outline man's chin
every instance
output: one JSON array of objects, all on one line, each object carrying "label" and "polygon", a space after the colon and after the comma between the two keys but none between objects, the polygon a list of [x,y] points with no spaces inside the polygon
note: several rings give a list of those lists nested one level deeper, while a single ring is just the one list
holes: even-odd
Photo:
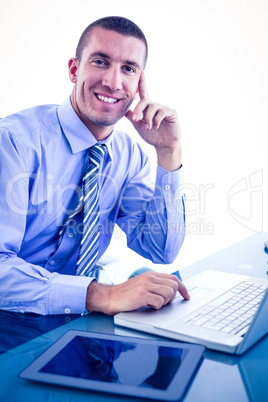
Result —
[{"label": "man's chin", "polygon": [[101,127],[109,127],[113,126],[120,120],[125,116],[118,116],[113,118],[106,117],[102,117],[97,119],[91,120],[94,125]]}]

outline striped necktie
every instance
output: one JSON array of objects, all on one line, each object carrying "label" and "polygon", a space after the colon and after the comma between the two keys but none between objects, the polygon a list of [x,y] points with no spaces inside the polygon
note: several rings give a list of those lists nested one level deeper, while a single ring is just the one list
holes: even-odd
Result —
[{"label": "striped necktie", "polygon": [[71,222],[75,220],[76,216],[83,211],[83,229],[76,269],[76,275],[80,275],[89,276],[92,269],[95,265],[98,253],[99,239],[99,185],[98,187],[99,167],[106,151],[106,146],[102,144],[96,144],[89,149],[89,163],[85,172],[82,183],[82,194],[73,212],[71,213],[63,224],[58,236],[58,248],[60,244],[66,229]]},{"label": "striped necktie", "polygon": [[98,180],[99,176],[99,167],[106,151],[106,145],[96,144],[89,149],[89,164],[84,175],[82,184],[83,210],[83,229],[82,236],[76,269],[76,275],[80,275],[89,276],[91,271],[95,264],[98,256],[99,240],[100,233],[99,232],[99,184]]}]

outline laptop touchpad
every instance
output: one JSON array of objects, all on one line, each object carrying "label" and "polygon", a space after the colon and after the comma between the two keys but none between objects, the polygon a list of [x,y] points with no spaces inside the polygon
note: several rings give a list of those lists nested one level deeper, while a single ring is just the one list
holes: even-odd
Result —
[{"label": "laptop touchpad", "polygon": [[[195,304],[199,304],[201,302],[206,302],[213,298],[213,295],[214,297],[216,293],[214,290],[200,287],[195,287],[191,289],[188,289],[188,293],[190,294],[191,300],[190,298],[190,303],[191,305]],[[178,293],[176,297],[177,300],[181,299],[184,300],[180,294]]]}]

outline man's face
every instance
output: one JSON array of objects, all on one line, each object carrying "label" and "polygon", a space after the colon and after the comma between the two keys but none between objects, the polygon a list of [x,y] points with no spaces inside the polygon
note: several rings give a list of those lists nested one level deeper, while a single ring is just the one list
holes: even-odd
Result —
[{"label": "man's face", "polygon": [[109,135],[113,128],[114,124],[126,114],[130,107],[134,99],[137,92],[140,75],[143,67],[145,56],[145,46],[142,41],[134,37],[126,37],[116,32],[97,27],[91,32],[89,41],[83,52],[80,62],[75,59],[69,60],[69,74],[71,81],[75,84],[73,90],[71,99],[74,108],[80,118],[84,123],[98,139],[104,138]]}]

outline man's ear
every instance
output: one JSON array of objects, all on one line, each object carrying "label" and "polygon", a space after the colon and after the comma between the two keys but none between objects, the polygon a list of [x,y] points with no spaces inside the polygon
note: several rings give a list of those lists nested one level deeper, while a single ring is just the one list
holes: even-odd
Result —
[{"label": "man's ear", "polygon": [[76,83],[77,81],[78,62],[79,61],[75,58],[71,58],[68,63],[68,65],[69,77],[72,83]]}]

